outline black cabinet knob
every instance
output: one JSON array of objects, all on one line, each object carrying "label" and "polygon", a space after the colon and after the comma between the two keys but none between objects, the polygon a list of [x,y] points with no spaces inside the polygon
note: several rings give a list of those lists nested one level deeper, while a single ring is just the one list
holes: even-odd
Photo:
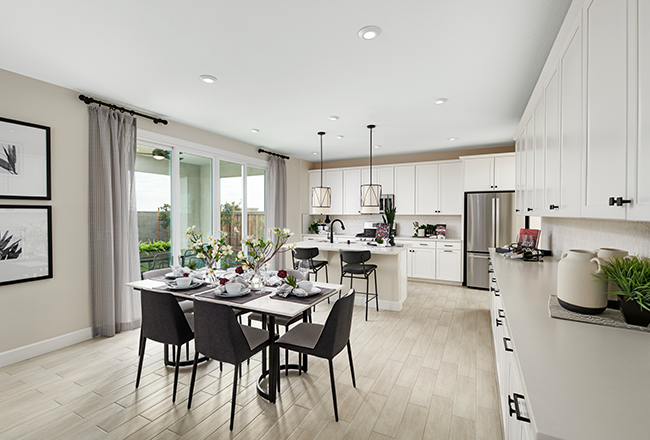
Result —
[{"label": "black cabinet knob", "polygon": [[616,204],[616,200],[615,197],[609,197],[609,206],[614,206]]},{"label": "black cabinet knob", "polygon": [[533,208],[527,208],[527,211],[533,211]]},{"label": "black cabinet knob", "polygon": [[515,209],[515,212],[520,212],[520,210],[519,209]]},{"label": "black cabinet knob", "polygon": [[502,326],[502,321],[499,319],[494,320],[496,321],[496,327],[500,326],[501,324]]},{"label": "black cabinet knob", "polygon": [[628,204],[632,202],[631,200],[625,200],[621,197],[618,197],[616,200],[616,205],[619,206],[623,206],[623,204]]},{"label": "black cabinet knob", "polygon": [[559,207],[560,206],[556,205],[551,204],[549,207],[550,210],[559,209]]}]

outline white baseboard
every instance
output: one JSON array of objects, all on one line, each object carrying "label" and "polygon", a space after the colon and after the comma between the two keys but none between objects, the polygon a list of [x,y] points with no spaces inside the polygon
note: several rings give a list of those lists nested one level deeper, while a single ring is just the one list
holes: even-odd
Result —
[{"label": "white baseboard", "polygon": [[[398,302],[379,299],[379,309],[382,310],[396,311],[398,312],[402,310],[403,301]],[[365,307],[366,295],[360,293],[355,296],[355,305],[358,306]],[[369,309],[376,310],[376,304],[373,298],[368,305]]]},{"label": "white baseboard", "polygon": [[83,329],[53,338],[28,345],[4,352],[0,353],[0,368],[12,364],[66,347],[92,338],[92,327]]}]

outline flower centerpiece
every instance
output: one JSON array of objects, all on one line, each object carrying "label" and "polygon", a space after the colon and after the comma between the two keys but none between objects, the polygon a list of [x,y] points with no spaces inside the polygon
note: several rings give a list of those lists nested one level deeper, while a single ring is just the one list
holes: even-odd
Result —
[{"label": "flower centerpiece", "polygon": [[214,284],[218,282],[216,275],[217,263],[226,257],[233,254],[233,247],[227,243],[228,234],[221,231],[218,237],[210,236],[204,239],[202,233],[197,233],[194,225],[185,232],[190,242],[190,247],[196,254],[197,258],[201,259],[206,264],[206,276],[209,282]]},{"label": "flower centerpiece", "polygon": [[268,264],[275,255],[295,248],[295,244],[290,245],[285,248],[283,248],[289,237],[294,234],[288,229],[275,228],[270,230],[273,235],[271,239],[267,240],[255,238],[249,235],[242,242],[243,248],[247,251],[241,250],[237,256],[237,261],[244,270],[253,270],[253,277],[261,278],[259,273],[261,268]]}]

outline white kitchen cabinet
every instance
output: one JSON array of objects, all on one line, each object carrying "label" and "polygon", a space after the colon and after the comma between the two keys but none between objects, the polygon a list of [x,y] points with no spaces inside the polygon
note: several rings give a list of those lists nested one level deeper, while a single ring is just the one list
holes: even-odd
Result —
[{"label": "white kitchen cabinet", "polygon": [[361,174],[361,170],[356,168],[352,168],[343,170],[343,214],[350,215],[354,215],[359,214],[360,208],[360,196]]},{"label": "white kitchen cabinet", "polygon": [[627,47],[628,29],[627,0],[594,0],[585,3],[583,13],[585,41],[586,105],[586,114],[587,124],[583,155],[583,176],[584,186],[581,212],[582,216],[596,218],[624,219],[626,215],[626,208],[609,206],[610,197],[627,199],[626,184],[627,149],[628,145],[628,76]]},{"label": "white kitchen cabinet", "polygon": [[343,214],[343,172],[340,170],[324,170],[323,175],[324,181],[326,186],[331,188],[331,203],[330,214]]},{"label": "white kitchen cabinet", "polygon": [[416,165],[415,170],[416,182],[415,186],[416,192],[416,207],[415,212],[419,215],[434,215],[438,213],[439,209],[439,178],[438,174],[439,168],[439,164],[428,164],[424,165]]},{"label": "white kitchen cabinet", "polygon": [[525,129],[516,141],[515,146],[515,160],[516,164],[515,177],[515,213],[518,215],[525,215],[525,199],[526,177],[526,151],[525,147],[526,135]]},{"label": "white kitchen cabinet", "polygon": [[410,261],[411,277],[434,280],[436,279],[435,268],[436,270],[436,252],[435,243],[431,243],[431,246],[421,243],[416,243],[410,250]]},{"label": "white kitchen cabinet", "polygon": [[394,166],[395,204],[398,215],[412,215],[416,214],[416,200],[415,177],[415,165],[407,165],[403,166]]},{"label": "white kitchen cabinet", "polygon": [[503,191],[515,189],[515,155],[510,153],[491,156],[462,157],[464,172],[464,192],[490,191]]},{"label": "white kitchen cabinet", "polygon": [[[394,178],[393,174],[394,170],[394,166],[382,166],[378,167],[373,167],[372,174],[373,183],[381,184],[383,194],[394,194]],[[370,172],[369,167],[361,167],[362,179],[362,184],[368,184],[370,179]]]},{"label": "white kitchen cabinet", "polygon": [[540,215],[543,208],[544,202],[545,176],[544,168],[545,150],[545,121],[546,103],[543,95],[535,109],[534,116],[535,131],[534,140],[534,160],[533,158],[534,175],[532,193],[532,215]]},{"label": "white kitchen cabinet", "polygon": [[438,191],[439,189],[438,198],[438,214],[445,215],[462,215],[464,203],[462,167],[462,162],[440,163],[438,173],[439,178]]},{"label": "white kitchen cabinet", "polygon": [[527,122],[525,131],[526,135],[525,143],[526,155],[525,153],[526,161],[525,165],[526,173],[525,171],[526,178],[524,190],[524,214],[529,216],[534,209],[534,185],[535,181],[534,176],[534,163],[535,157],[534,153],[535,141],[535,121],[534,114],[529,117]]},{"label": "white kitchen cabinet", "polygon": [[[309,197],[308,199],[309,213],[314,215],[314,210],[312,204],[312,197],[313,187],[321,187],[321,175],[319,170],[318,172],[310,171],[309,174],[309,189],[308,193]],[[324,185],[324,178],[323,183]]]},{"label": "white kitchen cabinet", "polygon": [[462,261],[462,257],[460,248],[456,249],[445,249],[442,243],[438,243],[436,258],[436,279],[441,281],[462,282],[462,266],[461,268]]}]

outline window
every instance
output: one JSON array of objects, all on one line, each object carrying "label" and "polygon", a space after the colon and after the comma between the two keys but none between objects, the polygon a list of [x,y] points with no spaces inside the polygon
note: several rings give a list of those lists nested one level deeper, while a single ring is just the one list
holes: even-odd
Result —
[{"label": "window", "polygon": [[[232,246],[235,254],[243,249],[241,244],[243,226],[242,209],[244,196],[243,185],[243,165],[222,160],[220,163],[219,183],[220,189],[220,209],[221,231],[225,232],[229,235],[228,242]],[[233,257],[226,262],[222,262],[222,265],[231,266],[235,264]]]},{"label": "window", "polygon": [[247,192],[247,234],[257,238],[265,238],[265,170],[251,167],[247,167],[247,180],[246,184]]},{"label": "window", "polygon": [[192,265],[198,268],[203,266],[202,261],[194,257],[194,253],[189,247],[189,243],[185,233],[189,227],[196,226],[196,230],[204,232],[204,235],[210,235],[213,228],[213,219],[212,202],[213,198],[212,183],[212,159],[198,155],[181,152],[179,156],[180,192],[180,262],[184,265]]}]

